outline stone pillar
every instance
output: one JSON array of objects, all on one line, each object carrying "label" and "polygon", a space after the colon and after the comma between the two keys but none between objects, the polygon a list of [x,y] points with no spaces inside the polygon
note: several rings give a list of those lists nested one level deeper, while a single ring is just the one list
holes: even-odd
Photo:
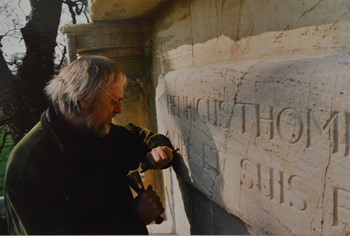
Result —
[{"label": "stone pillar", "polygon": [[67,51],[67,55],[68,63],[70,63],[77,58],[75,46],[75,35],[71,33],[67,33],[65,36]]}]

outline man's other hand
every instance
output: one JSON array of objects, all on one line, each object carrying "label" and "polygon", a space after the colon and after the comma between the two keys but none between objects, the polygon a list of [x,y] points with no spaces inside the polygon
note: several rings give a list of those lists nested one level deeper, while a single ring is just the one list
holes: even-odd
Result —
[{"label": "man's other hand", "polygon": [[142,192],[138,197],[136,197],[134,205],[134,209],[138,214],[144,222],[147,225],[154,221],[157,218],[164,212],[164,209],[161,202],[159,197],[157,196],[155,191],[152,190],[152,186],[149,186],[146,191]]}]

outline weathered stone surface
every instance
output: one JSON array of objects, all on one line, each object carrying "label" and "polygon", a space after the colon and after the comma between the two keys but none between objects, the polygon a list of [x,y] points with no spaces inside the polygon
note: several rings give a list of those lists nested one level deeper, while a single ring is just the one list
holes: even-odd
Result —
[{"label": "weathered stone surface", "polygon": [[347,235],[350,231],[350,140],[349,77],[350,47],[350,27],[349,2],[344,0],[332,1],[248,1],[181,1],[174,3],[162,12],[155,24],[154,42],[153,73],[157,89],[157,118],[159,131],[168,134],[175,146],[179,147],[183,160],[176,169],[179,176],[231,213],[240,217],[252,227],[254,233],[301,235]]},{"label": "weathered stone surface", "polygon": [[156,8],[161,7],[159,6],[167,1],[165,0],[115,0],[89,0],[90,14],[93,21],[107,21],[120,20],[131,19],[143,16],[151,12]]},{"label": "weathered stone surface", "polygon": [[350,96],[346,89],[350,81],[348,73],[350,56],[346,54],[296,59],[286,59],[281,62],[275,61],[254,62],[242,64],[221,65],[170,72],[158,83],[158,121],[164,133],[168,133],[175,145],[179,147],[185,162],[179,170],[180,175],[217,203],[254,225],[260,225],[261,229],[267,233],[290,233],[299,235],[317,233],[333,234],[350,230],[350,186],[348,169],[350,168],[350,112],[348,104]]}]

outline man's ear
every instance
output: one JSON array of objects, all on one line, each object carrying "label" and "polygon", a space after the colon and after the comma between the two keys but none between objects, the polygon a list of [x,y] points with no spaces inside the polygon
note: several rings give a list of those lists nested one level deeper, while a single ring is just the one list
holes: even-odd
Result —
[{"label": "man's ear", "polygon": [[86,111],[88,107],[87,101],[83,100],[84,99],[79,99],[78,102],[79,106],[82,111]]}]

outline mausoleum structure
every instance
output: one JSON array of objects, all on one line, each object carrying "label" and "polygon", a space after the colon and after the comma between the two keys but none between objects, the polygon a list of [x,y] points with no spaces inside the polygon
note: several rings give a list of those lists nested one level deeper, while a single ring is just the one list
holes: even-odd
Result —
[{"label": "mausoleum structure", "polygon": [[289,235],[350,235],[350,2],[346,0],[150,0],[89,0],[92,24],[65,26],[62,31],[66,35],[71,61],[78,55],[99,54],[111,57],[125,68],[129,82],[125,114],[115,120],[122,123],[130,121],[168,135],[175,147],[180,149],[174,169],[153,176],[166,206],[166,220],[163,224],[150,226],[151,233],[168,234],[266,234]]}]

